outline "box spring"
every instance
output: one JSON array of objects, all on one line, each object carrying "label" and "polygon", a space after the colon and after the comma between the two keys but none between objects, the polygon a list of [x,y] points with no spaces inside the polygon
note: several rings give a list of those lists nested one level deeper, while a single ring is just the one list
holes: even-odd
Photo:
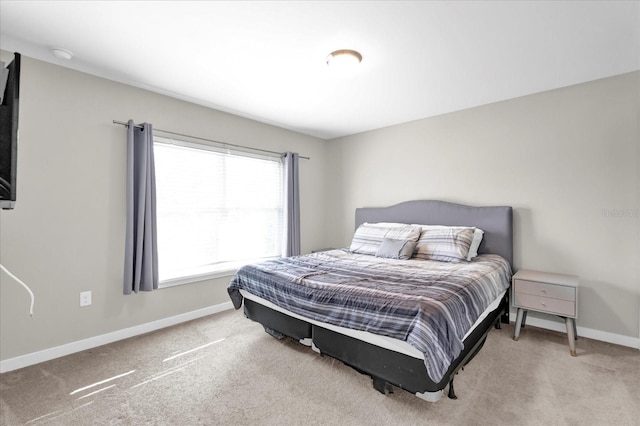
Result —
[{"label": "box spring", "polygon": [[371,376],[375,380],[381,380],[415,394],[442,391],[459,370],[466,365],[481,348],[491,327],[499,322],[500,315],[508,306],[507,302],[508,298],[506,293],[499,306],[493,311],[465,338],[463,350],[453,362],[440,382],[435,383],[428,377],[423,360],[374,345],[304,321],[274,310],[246,298],[244,300],[244,312],[247,317],[262,324],[267,329],[278,332],[297,340],[312,339],[314,347],[322,353],[337,359],[360,372]]}]

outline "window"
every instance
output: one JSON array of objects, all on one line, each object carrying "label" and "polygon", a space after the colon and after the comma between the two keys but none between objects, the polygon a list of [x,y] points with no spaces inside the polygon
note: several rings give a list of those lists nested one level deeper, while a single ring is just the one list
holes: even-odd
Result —
[{"label": "window", "polygon": [[166,286],[188,282],[234,268],[250,261],[281,255],[283,217],[283,167],[280,158],[255,156],[248,154],[230,153],[211,146],[155,137],[154,144],[156,175],[159,273],[161,283]]}]

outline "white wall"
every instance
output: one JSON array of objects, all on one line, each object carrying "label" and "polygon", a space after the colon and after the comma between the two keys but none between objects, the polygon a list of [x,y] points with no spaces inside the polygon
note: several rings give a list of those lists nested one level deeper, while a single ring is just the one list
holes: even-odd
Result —
[{"label": "white wall", "polygon": [[[228,302],[226,287],[229,277],[127,296],[122,295],[124,219],[125,200],[126,128],[112,124],[112,120],[147,121],[162,129],[280,152],[290,150],[312,158],[300,163],[302,249],[305,253],[326,245],[323,208],[325,204],[325,144],[321,140],[131,87],[28,58],[23,56],[22,68],[18,165],[17,201],[15,210],[0,211],[0,262],[29,285],[36,294],[35,316],[28,316],[29,299],[26,292],[4,275],[0,273],[0,361]],[[88,290],[93,292],[93,305],[79,308],[79,292]]]},{"label": "white wall", "polygon": [[[639,151],[640,139],[639,123],[640,72],[623,75],[350,136],[329,142],[328,176],[332,176],[328,215],[330,246],[348,246],[353,231],[355,207],[384,206],[412,199],[437,199],[474,205],[510,205],[514,207],[515,267],[579,275],[580,279],[578,326],[637,339],[639,335],[640,299],[639,261],[640,203]],[[612,210],[623,216],[607,216]]]}]

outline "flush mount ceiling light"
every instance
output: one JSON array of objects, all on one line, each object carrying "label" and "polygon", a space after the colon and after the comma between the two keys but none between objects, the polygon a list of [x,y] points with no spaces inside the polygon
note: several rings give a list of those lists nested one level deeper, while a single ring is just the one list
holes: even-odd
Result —
[{"label": "flush mount ceiling light", "polygon": [[342,50],[337,50],[329,54],[326,59],[327,65],[333,66],[345,67],[349,67],[354,66],[358,64],[362,61],[362,55],[358,52],[354,50],[344,49],[340,49]]},{"label": "flush mount ceiling light", "polygon": [[72,52],[68,50],[60,48],[52,48],[51,51],[53,55],[57,58],[61,59],[70,60],[73,56]]}]

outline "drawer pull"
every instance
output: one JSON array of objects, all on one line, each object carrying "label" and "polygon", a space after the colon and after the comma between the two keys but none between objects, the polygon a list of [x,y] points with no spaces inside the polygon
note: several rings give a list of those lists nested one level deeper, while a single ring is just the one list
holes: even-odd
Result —
[{"label": "drawer pull", "polygon": [[545,307],[546,307],[546,304],[545,303],[541,303],[542,306]]}]

